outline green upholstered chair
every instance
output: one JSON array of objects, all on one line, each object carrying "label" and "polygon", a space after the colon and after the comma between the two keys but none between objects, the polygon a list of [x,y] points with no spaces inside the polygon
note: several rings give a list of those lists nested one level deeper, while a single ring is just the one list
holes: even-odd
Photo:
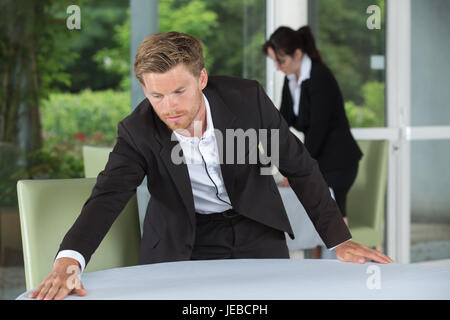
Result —
[{"label": "green upholstered chair", "polygon": [[[100,172],[103,171],[108,161],[110,152],[112,152],[113,148],[88,146],[83,146],[83,160],[84,164],[85,176],[87,178],[97,177]],[[137,189],[137,194],[138,210],[140,225],[140,233],[143,234],[143,223],[145,216],[146,211],[150,196],[147,189],[146,182],[145,178],[143,182]]]},{"label": "green upholstered chair", "polygon": [[[80,213],[83,205],[88,198],[95,183],[96,178],[85,178],[81,179],[39,180],[20,180],[17,185],[26,281],[27,290],[34,288],[50,273],[61,241]],[[130,266],[138,264],[138,254],[140,243],[139,220],[138,220],[136,196],[134,195],[116,220],[87,265],[85,272],[89,272],[118,267]]]},{"label": "green upholstered chair", "polygon": [[369,247],[374,247],[380,251],[383,241],[383,233],[385,209],[386,188],[387,184],[389,142],[385,140],[359,140],[358,143],[364,155],[360,162],[358,174],[355,182],[349,192],[347,198],[347,213],[349,226],[352,236],[352,240]]},{"label": "green upholstered chair", "polygon": [[85,177],[88,178],[97,177],[100,172],[103,171],[108,160],[109,154],[112,150],[112,148],[108,147],[83,146],[82,153],[83,151],[83,157]]}]

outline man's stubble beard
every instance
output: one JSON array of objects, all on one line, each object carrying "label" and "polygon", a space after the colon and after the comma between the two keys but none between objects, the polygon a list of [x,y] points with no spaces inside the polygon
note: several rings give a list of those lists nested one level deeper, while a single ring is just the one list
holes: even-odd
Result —
[{"label": "man's stubble beard", "polygon": [[[194,133],[194,131],[196,124],[197,126],[199,125],[195,123],[198,121],[202,121],[200,120],[196,120],[196,119],[198,115],[201,110],[202,106],[203,97],[201,94],[199,101],[197,105],[197,108],[195,112],[189,120],[189,121],[188,125],[183,128],[182,127],[178,127],[172,130],[174,131],[178,130],[183,131],[189,131],[190,133]],[[205,109],[205,113],[206,115],[206,111]],[[200,126],[200,130],[202,129]]]}]

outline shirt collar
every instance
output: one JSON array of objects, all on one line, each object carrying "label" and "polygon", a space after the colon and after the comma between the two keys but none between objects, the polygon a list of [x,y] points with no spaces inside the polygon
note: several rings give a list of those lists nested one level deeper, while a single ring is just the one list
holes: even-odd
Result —
[{"label": "shirt collar", "polygon": [[[312,61],[309,56],[305,53],[304,54],[302,60],[301,66],[301,70],[299,79],[297,80],[297,84],[301,84],[304,81],[310,78],[310,76],[312,65]],[[289,75],[286,75],[290,82],[295,82],[296,78],[296,75],[297,74],[293,73]]]}]

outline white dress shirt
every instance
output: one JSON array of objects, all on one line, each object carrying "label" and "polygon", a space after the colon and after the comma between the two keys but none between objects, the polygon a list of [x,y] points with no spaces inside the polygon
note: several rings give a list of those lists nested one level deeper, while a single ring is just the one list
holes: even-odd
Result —
[{"label": "white dress shirt", "polygon": [[222,212],[232,208],[231,203],[226,190],[221,172],[217,142],[214,133],[214,127],[211,115],[210,106],[206,96],[203,95],[206,107],[206,119],[207,127],[201,138],[195,137],[188,137],[180,134],[175,131],[173,132],[177,138],[183,151],[189,174],[194,200],[195,211],[204,214]]},{"label": "white dress shirt", "polygon": [[301,83],[306,80],[310,78],[311,69],[312,65],[312,62],[309,56],[305,53],[304,53],[301,64],[300,73],[300,77],[297,79],[296,73],[294,73],[287,75],[289,82],[289,87],[292,99],[293,99],[293,111],[296,116],[300,115],[299,114],[299,108],[301,93]]}]

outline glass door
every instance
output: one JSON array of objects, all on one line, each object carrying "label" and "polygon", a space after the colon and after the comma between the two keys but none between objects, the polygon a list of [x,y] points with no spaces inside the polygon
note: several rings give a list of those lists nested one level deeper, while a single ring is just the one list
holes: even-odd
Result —
[{"label": "glass door", "polygon": [[[387,253],[398,262],[405,263],[413,262],[446,264],[450,257],[450,198],[448,192],[450,185],[450,108],[450,93],[448,89],[450,66],[447,58],[450,54],[450,45],[447,40],[450,23],[446,18],[450,11],[450,2],[443,0],[432,2],[416,0],[382,1],[352,1],[310,0],[308,4],[309,12],[309,22],[316,34],[317,43],[325,61],[335,74],[344,96],[346,111],[356,139],[389,140],[389,169],[386,212],[385,239],[384,247]],[[377,24],[377,14],[381,21]]]},{"label": "glass door", "polygon": [[450,44],[448,40],[450,2],[443,0],[430,1],[411,0],[411,89],[410,132],[407,137],[410,141],[410,207],[411,219],[410,242],[410,262],[417,262],[450,265],[450,199],[449,195],[450,185],[450,92],[447,87],[450,80],[450,64],[448,60],[450,53]]}]

